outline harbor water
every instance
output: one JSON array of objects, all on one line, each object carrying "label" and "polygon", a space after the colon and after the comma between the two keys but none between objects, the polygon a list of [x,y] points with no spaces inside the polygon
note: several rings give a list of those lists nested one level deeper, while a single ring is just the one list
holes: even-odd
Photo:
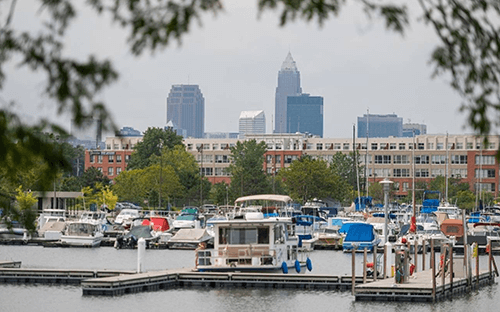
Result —
[{"label": "harbor water", "polygon": [[[176,311],[335,311],[378,311],[391,312],[420,311],[495,311],[500,304],[500,286],[496,284],[484,287],[467,295],[432,304],[426,303],[356,302],[350,291],[278,289],[232,288],[181,288],[148,292],[112,297],[83,296],[81,287],[77,285],[13,284],[0,284],[0,311],[145,311],[157,311],[161,310]],[[22,261],[22,268],[137,270],[137,250],[119,250],[104,247],[92,249],[76,248],[46,248],[38,246],[4,246],[0,247],[0,260]],[[194,250],[146,250],[144,266],[147,271],[194,267]],[[351,255],[340,251],[318,250],[310,253],[314,274],[351,275]],[[356,273],[362,275],[362,254],[356,254]],[[487,268],[487,256],[480,256],[481,267]],[[496,263],[500,265],[500,256],[495,256]]]}]

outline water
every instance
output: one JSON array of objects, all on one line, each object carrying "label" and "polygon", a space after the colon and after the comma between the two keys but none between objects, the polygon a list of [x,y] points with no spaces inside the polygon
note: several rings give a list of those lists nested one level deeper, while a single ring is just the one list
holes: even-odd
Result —
[{"label": "water", "polygon": [[[500,302],[500,288],[498,284],[482,288],[479,292],[474,292],[466,296],[433,304],[419,303],[356,302],[349,291],[300,290],[291,289],[194,288],[174,289],[112,297],[104,297],[82,296],[81,286],[56,285],[0,284],[0,311],[75,311],[160,311],[259,311],[378,311],[390,312],[433,311],[479,311],[496,310]],[[94,249],[66,248],[46,248],[35,246],[0,246],[0,259],[21,261],[24,268],[116,269],[125,270],[136,270],[137,252],[133,250],[117,250],[103,247]],[[146,250],[145,263],[146,270],[155,270],[194,267],[194,250]],[[336,251],[313,251],[310,255],[314,274],[350,275],[351,255]],[[362,254],[356,255],[357,274],[361,274]],[[486,268],[486,257],[481,257],[481,266]],[[500,257],[496,256],[496,261],[500,265]]]}]

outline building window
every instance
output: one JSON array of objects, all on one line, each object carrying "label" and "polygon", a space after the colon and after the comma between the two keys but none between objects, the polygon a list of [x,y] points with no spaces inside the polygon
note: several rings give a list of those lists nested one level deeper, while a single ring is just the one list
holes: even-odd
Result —
[{"label": "building window", "polygon": [[460,149],[459,150],[463,149],[463,143],[461,142],[457,142],[456,145],[456,149]]},{"label": "building window", "polygon": [[213,174],[213,168],[208,168],[204,167],[206,168],[201,168],[201,174],[204,176],[212,176]]},{"label": "building window", "polygon": [[279,165],[281,164],[281,155],[276,155],[275,158],[275,163]]},{"label": "building window", "polygon": [[121,163],[122,161],[122,156],[120,155],[116,155],[116,163]]},{"label": "building window", "polygon": [[107,150],[110,150],[111,148],[111,144],[107,144],[106,147]]},{"label": "building window", "polygon": [[478,170],[480,169],[475,169],[475,178],[495,178],[495,169],[486,169]]},{"label": "building window", "polygon": [[341,148],[341,144],[339,143],[335,143],[334,146],[335,151],[336,150],[340,150]]},{"label": "building window", "polygon": [[187,150],[192,150],[193,149],[193,145],[194,144],[190,143],[188,144],[187,145]]},{"label": "building window", "polygon": [[343,150],[349,150],[350,144],[348,143],[343,143]]},{"label": "building window", "polygon": [[389,155],[375,155],[375,164],[390,164],[391,162],[391,156]]},{"label": "building window", "polygon": [[424,150],[425,148],[425,144],[423,143],[418,143],[418,149],[420,150]]},{"label": "building window", "polygon": [[102,155],[98,155],[98,163],[100,163],[101,164],[103,160],[103,156]]},{"label": "building window", "polygon": [[115,143],[114,142],[113,148],[114,150],[118,150],[119,148],[119,144]]},{"label": "building window", "polygon": [[378,143],[371,143],[371,150],[377,150],[378,148]]},{"label": "building window", "polygon": [[422,178],[429,177],[429,170],[427,169],[416,169],[415,172],[415,177],[420,178],[418,177]]},{"label": "building window", "polygon": [[409,159],[408,155],[394,155],[394,164],[408,164],[410,162]]},{"label": "building window", "polygon": [[469,149],[473,149],[473,143],[472,142],[468,142],[466,143],[466,147],[469,151]]},{"label": "building window", "polygon": [[121,167],[117,167],[116,170],[116,174],[117,176],[120,172],[121,174],[122,168]]},{"label": "building window", "polygon": [[102,167],[97,167],[97,170],[102,173],[103,171]]},{"label": "building window", "polygon": [[227,168],[215,168],[215,176],[227,176]]},{"label": "building window", "polygon": [[316,149],[319,150],[323,150],[323,144],[321,143],[317,143],[316,145]]},{"label": "building window", "polygon": [[403,182],[402,187],[403,187],[402,191],[405,192],[407,192],[409,188],[409,183],[407,182]]},{"label": "building window", "polygon": [[114,161],[114,155],[108,155],[108,163],[113,163]]},{"label": "building window", "polygon": [[[215,162],[218,163],[228,163],[230,162],[230,158],[229,155],[215,155]],[[266,159],[269,164],[272,160],[272,155],[267,155],[266,158]]]},{"label": "building window", "polygon": [[443,143],[437,143],[436,146],[437,151],[438,150],[442,150],[443,148]]},{"label": "building window", "polygon": [[396,177],[409,177],[410,175],[410,169],[402,168],[397,168],[393,169],[393,176]]},{"label": "building window", "polygon": [[475,183],[474,186],[474,188],[476,191],[479,185],[479,191],[494,192],[495,192],[495,183]]},{"label": "building window", "polygon": [[108,176],[113,176],[114,172],[114,168],[112,167],[108,167]]},{"label": "building window", "polygon": [[416,155],[415,158],[415,164],[429,164],[429,156],[427,155]]},{"label": "building window", "polygon": [[451,172],[451,176],[455,178],[467,178],[467,169],[452,169]]},{"label": "building window", "polygon": [[432,143],[428,143],[428,149],[432,150],[433,148],[434,150],[434,143],[430,142]]},{"label": "building window", "polygon": [[94,163],[95,159],[94,161],[94,156],[96,155],[89,155],[90,159],[90,163]]},{"label": "building window", "polygon": [[218,150],[219,148],[219,144],[214,143],[212,146],[213,151],[214,150]]},{"label": "building window", "polygon": [[444,169],[432,169],[431,173],[431,177],[444,176]]},{"label": "building window", "polygon": [[406,144],[404,143],[399,143],[399,150],[405,150]]},{"label": "building window", "polygon": [[451,158],[451,164],[467,164],[467,155],[452,155]]},{"label": "building window", "polygon": [[396,143],[390,143],[390,150],[396,150]]},{"label": "building window", "polygon": [[491,155],[485,155],[479,156],[481,155],[476,155],[475,158],[475,164],[478,165],[494,165],[495,163],[495,156]]},{"label": "building window", "polygon": [[446,162],[446,156],[444,155],[432,155],[431,160],[432,158],[432,164],[445,164]]},{"label": "building window", "polygon": [[131,155],[125,155],[125,161],[127,164],[130,160]]}]

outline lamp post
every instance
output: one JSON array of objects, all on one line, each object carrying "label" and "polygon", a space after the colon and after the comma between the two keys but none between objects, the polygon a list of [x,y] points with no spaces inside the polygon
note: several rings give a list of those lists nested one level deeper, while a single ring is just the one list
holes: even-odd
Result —
[{"label": "lamp post", "polygon": [[390,187],[393,183],[393,181],[391,181],[386,178],[378,183],[382,184],[384,192],[384,220],[385,218],[384,226],[384,244],[388,242],[387,238],[388,236],[387,232],[389,231],[387,230],[388,224],[388,199],[389,195]]},{"label": "lamp post", "polygon": [[161,210],[162,194],[162,152],[163,142],[160,141],[159,145],[160,151],[160,170],[159,187],[159,198],[158,209]]},{"label": "lamp post", "polygon": [[202,143],[198,148],[197,147],[199,153],[201,153],[201,157],[200,162],[201,160],[200,171],[200,210],[203,205],[203,151],[204,147]]}]

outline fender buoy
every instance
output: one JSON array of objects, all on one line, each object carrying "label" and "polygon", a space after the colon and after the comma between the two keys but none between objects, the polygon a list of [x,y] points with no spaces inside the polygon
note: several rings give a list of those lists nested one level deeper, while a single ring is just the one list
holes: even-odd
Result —
[{"label": "fender buoy", "polygon": [[300,263],[297,259],[295,262],[295,268],[297,272],[298,273],[302,272],[301,271],[301,268]]},{"label": "fender buoy", "polygon": [[281,266],[282,271],[284,274],[288,274],[288,267],[286,262],[283,262]]},{"label": "fender buoy", "polygon": [[312,260],[311,262],[310,258],[307,258],[306,262],[306,266],[309,271],[312,271]]}]

